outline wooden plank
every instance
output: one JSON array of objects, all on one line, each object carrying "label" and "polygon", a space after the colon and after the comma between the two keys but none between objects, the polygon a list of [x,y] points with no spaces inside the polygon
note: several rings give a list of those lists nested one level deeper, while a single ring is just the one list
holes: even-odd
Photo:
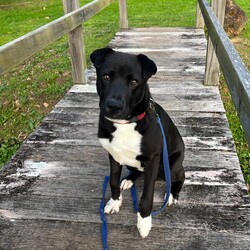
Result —
[{"label": "wooden plank", "polygon": [[198,35],[200,34],[204,34],[204,30],[202,29],[188,28],[168,27],[160,28],[162,27],[153,27],[149,28],[131,28],[127,30],[119,32],[116,33],[116,35],[128,36],[132,36],[136,37],[139,36],[152,35],[152,33],[155,35],[160,36],[164,35],[177,36],[181,36],[184,34],[185,34],[191,37],[192,36]]},{"label": "wooden plank", "polygon": [[[204,113],[194,112],[184,112],[180,111],[176,112],[171,110],[168,114],[173,120],[177,127],[184,126],[195,126],[193,127],[199,126],[204,129],[210,127],[212,128],[221,127],[221,129],[228,129],[228,124],[225,113],[210,113],[202,112]],[[60,124],[64,126],[64,124],[69,126],[89,124],[93,126],[97,126],[99,115],[99,110],[72,108],[67,108],[63,110],[59,109],[56,109],[46,117],[42,123],[42,125],[47,123],[56,124]]]},{"label": "wooden plank", "polygon": [[[82,24],[81,24],[69,33],[68,38],[69,42],[69,49],[71,60],[72,68],[72,72],[73,82],[76,83],[86,83],[86,77],[85,72],[87,68],[84,46]],[[71,1],[63,0],[64,12],[66,14],[67,14],[79,8],[80,8],[80,1],[78,0]]]},{"label": "wooden plank", "polygon": [[[19,174],[25,176],[39,176],[39,178],[72,178],[81,179],[84,175],[89,176],[92,180],[93,176],[102,180],[104,173],[109,173],[109,164],[108,155],[106,151],[100,148],[93,148],[91,151],[91,157],[82,158],[81,160],[73,162],[71,158],[63,160],[58,158],[52,160],[51,157],[45,158],[46,154],[41,161],[34,155],[24,161],[21,169],[18,170]],[[221,181],[229,175],[228,184],[237,183],[240,179],[242,182],[242,173],[238,167],[239,161],[236,153],[234,152],[219,151],[215,154],[211,151],[191,150],[187,150],[185,155],[184,164],[183,163],[185,169],[189,174],[197,172],[200,179],[201,172],[208,179],[209,175],[205,174],[210,172],[218,176],[215,178],[222,178]],[[122,175],[126,175],[128,172],[125,167]],[[191,178],[195,178],[194,174]]]},{"label": "wooden plank", "polygon": [[[184,186],[180,195],[180,205],[186,204],[221,205],[229,206],[247,203],[249,201],[246,189],[246,187],[241,185],[242,180],[242,176],[237,176],[235,172],[233,172],[228,176],[226,171],[219,169],[215,171],[208,170],[204,171],[187,171],[187,177]],[[65,198],[67,197],[82,198],[90,200],[97,199],[101,200],[102,190],[102,186],[104,175],[97,175],[103,168],[93,170],[92,175],[83,175],[72,178],[55,178],[51,177],[48,179],[43,179],[39,178],[32,187],[27,190],[34,195],[45,196],[59,197]],[[155,206],[159,206],[159,203],[163,203],[165,191],[165,182],[161,181],[157,181],[155,189],[155,198],[154,200]],[[123,192],[124,200],[124,204],[128,202],[131,203],[130,191],[126,192]],[[142,182],[137,181],[138,196],[141,196],[142,188]],[[103,173],[109,174],[109,167],[106,163],[106,169]],[[109,188],[107,194],[107,200],[111,196]],[[195,200],[199,197],[199,201]],[[233,174],[236,177],[232,178]],[[237,185],[234,183],[240,183]]]},{"label": "wooden plank", "polygon": [[[22,148],[17,153],[16,157],[8,164],[13,168],[15,173],[17,167],[24,167],[24,161],[29,160],[33,162],[56,162],[63,163],[59,166],[64,166],[64,162],[72,162],[72,165],[77,164],[77,162],[83,163],[84,167],[88,162],[92,167],[95,161],[98,167],[102,164],[108,167],[108,157],[107,153],[100,145],[95,147],[91,147],[91,145],[83,146],[56,145],[57,144],[52,145],[49,147],[43,143],[39,144],[38,143],[33,145],[33,147],[29,144],[24,144]],[[215,169],[217,168],[222,169],[224,165],[227,170],[235,169],[241,170],[238,165],[239,161],[238,162],[237,154],[233,151],[228,151],[218,150],[215,154],[215,150],[209,150],[200,148],[196,148],[187,148],[185,155],[185,166],[192,170],[196,167],[199,171],[202,168],[210,168]],[[82,170],[87,172],[92,170],[92,168],[84,168]],[[13,173],[12,169],[6,173]]]},{"label": "wooden plank", "polygon": [[[102,185],[96,183],[102,183],[105,174],[109,174],[109,164],[107,151],[100,147],[90,147],[89,142],[86,146],[59,144],[53,144],[50,146],[43,143],[39,144],[25,144],[13,160],[9,164],[9,166],[3,174],[1,180],[0,193],[5,194],[16,192],[23,192],[28,189],[34,193],[41,195],[58,195],[74,197],[82,196],[82,190],[91,196],[100,198]],[[240,169],[237,156],[234,151],[225,151],[222,147],[215,154],[213,148],[203,147],[194,147],[190,148],[187,144],[186,150],[184,166],[186,170],[186,179],[185,186],[189,186],[183,192],[184,201],[189,199],[190,195],[197,197],[206,196],[201,199],[202,202],[221,202],[226,200],[228,202],[234,200],[236,203],[233,193],[238,193],[241,188],[246,194],[246,189]],[[160,184],[160,188],[155,189],[165,191],[164,184]],[[26,155],[26,161],[23,160],[23,155]],[[36,185],[30,186],[36,180]],[[128,174],[125,169],[123,175]],[[217,199],[212,195],[216,193]],[[82,185],[81,189],[78,185]],[[225,186],[232,186],[227,188]],[[97,190],[96,194],[93,193]]]},{"label": "wooden plank", "polygon": [[[190,111],[213,112],[224,112],[223,104],[219,101],[220,97],[216,95],[212,95],[196,96],[191,94],[187,95],[180,95],[179,96],[177,92],[176,95],[153,95],[153,97],[165,110],[170,111]],[[58,108],[64,108],[68,107],[77,108],[85,108],[98,107],[98,101],[99,99],[97,95],[93,94],[84,93],[80,93],[76,94],[71,92],[66,95],[64,99],[60,101],[56,106]]]},{"label": "wooden plank", "polygon": [[134,48],[138,47],[138,45],[142,46],[142,42],[145,48],[158,49],[164,47],[165,47],[166,42],[168,42],[172,41],[168,46],[167,48],[171,48],[176,47],[180,49],[186,48],[185,47],[202,50],[200,49],[206,50],[206,45],[207,43],[205,39],[203,34],[190,38],[189,39],[188,35],[184,34],[180,37],[173,37],[170,35],[162,36],[162,35],[157,39],[157,43],[153,44],[152,43],[152,38],[156,35],[152,33],[151,35],[136,37],[136,39],[132,36],[118,36],[116,35],[109,45],[112,47],[118,47],[129,48],[134,47]]},{"label": "wooden plank", "polygon": [[[117,48],[114,50],[119,51],[126,53],[136,54],[145,53],[147,54],[152,53],[158,53],[158,54],[166,52],[173,54],[178,54],[180,58],[181,57],[185,54],[184,59],[187,58],[188,58],[190,52],[194,51],[193,49],[189,47],[185,48],[179,48],[177,45],[176,47],[160,49],[161,48],[149,48],[145,47],[137,48],[129,48],[128,45],[125,49],[125,47],[121,48]],[[201,57],[204,53],[206,51],[202,48],[203,53],[201,53]],[[199,58],[198,54],[195,58]],[[162,54],[161,57],[163,57]]]},{"label": "wooden plank", "polygon": [[235,49],[215,16],[212,11],[206,0],[199,0],[200,5],[206,25],[209,31],[209,34],[213,43],[222,71],[227,83],[235,106],[249,144],[250,144],[250,79],[250,74],[241,59],[238,53]]},{"label": "wooden plank", "polygon": [[[178,93],[181,94],[189,93],[197,95],[201,95],[208,94],[206,95],[220,94],[218,88],[216,87],[212,87],[206,86],[205,88],[201,81],[194,81],[187,79],[185,81],[181,82],[177,82],[173,81],[167,77],[163,80],[161,81],[157,78],[154,77],[150,78],[148,82],[151,94],[161,94],[165,92],[169,94],[176,94],[176,88],[178,88]],[[95,82],[91,82],[94,84],[80,85],[73,85],[73,86],[69,91],[69,92],[78,93],[90,93],[95,94],[97,93],[96,86]],[[95,81],[94,78],[93,81]]]},{"label": "wooden plank", "polygon": [[[215,193],[208,193],[208,196],[203,203],[194,196],[187,197],[187,202],[184,201],[184,193],[180,198],[179,203],[175,206],[168,208],[158,215],[153,218],[154,223],[154,227],[170,228],[173,224],[177,228],[190,228],[195,227],[202,228],[204,223],[208,223],[211,228],[219,228],[223,225],[225,230],[233,232],[240,231],[245,234],[249,233],[250,227],[248,219],[249,206],[239,202],[247,201],[247,198],[243,199],[234,196],[234,203],[227,203],[218,202],[218,193],[227,189],[232,190],[234,195],[236,190],[233,190],[228,186],[223,190],[223,187],[218,187],[204,188],[204,186],[193,187],[194,193],[198,194],[202,191],[215,191]],[[78,185],[78,188],[83,188],[81,196],[72,197],[69,192],[60,196],[50,194],[46,195],[40,195],[30,194],[14,196],[11,203],[8,201],[7,196],[2,196],[0,215],[2,218],[13,219],[28,219],[66,221],[100,223],[99,206],[101,201],[101,197],[92,197],[91,200],[86,191],[91,191],[82,185]],[[109,225],[115,224],[128,225],[136,225],[136,214],[133,210],[132,202],[129,191],[124,194],[124,201],[119,214],[107,216]],[[160,202],[154,202],[154,210],[161,205],[163,198]],[[102,193],[101,189],[97,190],[92,191],[93,196],[98,192]],[[216,213],[220,220],[213,220]],[[178,222],[173,220],[178,214]],[[110,194],[109,194],[105,200],[109,200]],[[191,186],[185,186],[184,189],[188,188]],[[207,202],[210,197],[210,203]],[[241,217],[240,221],[237,216]],[[81,183],[78,179],[77,183]],[[196,218],[198,214],[199,219]],[[214,203],[212,200],[214,197]]]},{"label": "wooden plank", "polygon": [[[236,250],[247,249],[250,243],[248,235],[240,233],[231,232],[217,230],[213,230],[209,223],[204,223],[201,227],[175,228],[175,221],[180,222],[175,215],[173,218],[168,218],[173,221],[171,227],[167,228],[161,227],[153,228],[148,238],[141,239],[138,233],[135,225],[108,224],[109,227],[108,242],[110,249],[119,249],[123,250],[128,249],[138,250],[143,249],[150,249],[154,250],[165,249],[167,245],[170,249],[205,249],[209,250],[220,249],[234,249]],[[60,221],[26,220],[18,220],[12,221],[0,219],[0,226],[1,224],[4,232],[0,236],[0,247],[3,249],[30,249],[30,246],[35,249],[89,249],[91,250],[102,249],[101,242],[101,228],[100,223],[87,223]],[[11,241],[10,234],[16,241]]]},{"label": "wooden plank", "polygon": [[[63,161],[73,161],[71,162],[80,161],[78,162],[87,161],[91,161],[96,159],[96,155],[104,157],[107,155],[106,151],[102,148],[97,139],[93,139],[90,143],[75,144],[68,142],[65,139],[64,143],[55,142],[48,145],[46,141],[28,142],[24,143],[21,149],[17,151],[15,157],[6,165],[6,169],[11,168],[14,172],[17,167],[22,166],[23,161],[27,159],[32,159],[35,161]],[[215,159],[210,161],[218,165],[223,155],[222,152],[226,154],[236,153],[235,152],[232,145],[232,141],[230,139],[229,141],[232,148],[231,150],[224,150],[228,147],[221,144],[229,142],[225,139],[217,142],[218,147],[217,150],[218,150],[215,154],[216,146],[216,138],[212,139],[213,138],[204,139],[204,143],[202,138],[196,138],[192,141],[192,137],[186,138],[186,159],[189,159],[188,155],[190,151],[196,153],[202,159],[194,158],[198,163],[204,159],[205,162],[206,157],[214,158]],[[200,156],[199,151],[203,152]],[[235,165],[239,168],[238,164]],[[227,158],[231,160],[231,157]]]},{"label": "wooden plank", "polygon": [[[73,113],[72,110],[70,115],[61,112],[59,113],[54,113],[49,116],[44,120],[36,131],[29,137],[29,141],[44,141],[49,142],[57,139],[68,140],[66,139],[81,140],[85,140],[89,141],[92,139],[97,140],[98,121],[98,117],[97,113],[90,118],[86,115]],[[220,137],[233,138],[228,128],[228,125],[225,117],[221,117],[220,115],[210,113],[211,117],[207,117],[202,114],[198,116],[193,112],[183,114],[183,116],[179,116],[171,112],[171,117],[178,128],[180,132],[183,137]]]},{"label": "wooden plank", "polygon": [[48,45],[59,38],[68,33],[77,27],[107,6],[114,2],[111,0],[96,0],[92,2],[51,22],[31,32],[0,47],[0,75],[4,74],[19,64],[39,51],[43,49]]}]

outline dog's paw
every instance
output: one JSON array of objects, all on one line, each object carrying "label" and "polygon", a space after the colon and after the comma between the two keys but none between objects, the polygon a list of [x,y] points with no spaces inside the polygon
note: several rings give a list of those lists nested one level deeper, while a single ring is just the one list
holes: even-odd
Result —
[{"label": "dog's paw", "polygon": [[104,209],[104,213],[109,214],[118,213],[119,211],[119,209],[122,204],[122,196],[120,195],[119,199],[115,200],[114,200],[111,198],[107,203]]},{"label": "dog's paw", "polygon": [[120,185],[120,189],[122,190],[126,190],[130,189],[133,185],[134,183],[130,180],[125,179],[123,180],[122,181]]},{"label": "dog's paw", "polygon": [[[171,192],[168,200],[167,206],[171,206],[175,204],[177,204],[178,200],[173,197],[172,193]],[[166,193],[164,199],[164,201],[166,197]]]},{"label": "dog's paw", "polygon": [[137,227],[142,238],[143,238],[147,237],[151,229],[152,225],[152,217],[151,215],[147,217],[143,218],[141,216],[139,212],[137,214]]}]

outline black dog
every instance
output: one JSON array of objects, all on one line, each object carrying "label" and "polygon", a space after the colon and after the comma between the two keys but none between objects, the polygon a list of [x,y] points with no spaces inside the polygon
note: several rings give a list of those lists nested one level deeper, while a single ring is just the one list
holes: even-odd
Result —
[{"label": "black dog", "polygon": [[[109,153],[110,165],[111,169],[110,174],[110,184],[112,197],[105,207],[105,213],[113,213],[118,212],[122,202],[121,190],[129,189],[138,177],[144,172],[144,186],[142,196],[140,200],[137,224],[138,230],[143,238],[148,235],[152,225],[151,211],[152,211],[154,188],[157,177],[165,179],[164,174],[162,154],[163,148],[163,141],[161,131],[156,118],[156,112],[160,117],[164,128],[167,141],[172,182],[171,187],[171,195],[169,199],[168,204],[176,203],[185,178],[185,174],[182,165],[184,157],[184,143],[175,125],[162,107],[152,101],[147,81],[151,76],[157,72],[157,68],[154,62],[144,55],[133,55],[114,51],[109,48],[103,48],[93,52],[90,57],[96,69],[97,77],[97,89],[100,99],[100,111],[98,137],[102,145]],[[132,171],[120,184],[120,178],[123,164]]]}]

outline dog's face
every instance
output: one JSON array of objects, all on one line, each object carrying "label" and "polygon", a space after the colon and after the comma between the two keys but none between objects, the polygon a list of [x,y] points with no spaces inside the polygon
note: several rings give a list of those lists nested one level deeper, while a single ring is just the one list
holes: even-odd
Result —
[{"label": "dog's face", "polygon": [[144,97],[148,89],[147,85],[147,81],[157,70],[155,63],[144,55],[135,55],[118,52],[116,52],[109,48],[103,48],[105,49],[100,49],[93,52],[90,57],[96,69],[97,75],[97,91],[100,97],[100,106],[101,112],[105,117],[113,119],[129,119],[134,108]]}]

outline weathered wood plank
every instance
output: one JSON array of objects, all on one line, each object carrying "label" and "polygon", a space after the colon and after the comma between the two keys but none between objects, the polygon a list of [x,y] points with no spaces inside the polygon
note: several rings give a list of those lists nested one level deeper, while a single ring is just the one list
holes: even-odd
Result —
[{"label": "weathered wood plank", "polygon": [[[109,174],[108,153],[101,147],[90,148],[89,145],[85,147],[73,145],[69,146],[64,144],[54,144],[49,147],[43,144],[30,145],[16,156],[16,163],[18,169],[14,171],[15,163],[13,160],[10,170],[5,172],[4,176],[10,176],[2,179],[1,193],[14,192],[16,188],[23,190],[22,185],[26,185],[26,181],[39,177],[38,186],[39,190],[44,194],[60,194],[64,196],[68,193],[72,196],[79,196],[76,194],[80,191],[80,196],[84,192],[91,196],[95,195],[91,192],[98,187],[98,198],[100,198],[102,185],[96,185],[96,181],[92,181],[93,177],[98,183],[102,183],[104,173]],[[238,166],[238,159],[236,153],[217,151],[216,156],[213,151],[205,151],[187,148],[184,166],[186,170],[186,185],[203,186],[196,189],[196,191],[188,189],[184,194],[191,194],[195,197],[206,196],[201,199],[203,203],[209,198],[210,202],[217,200],[213,197],[207,198],[206,186],[210,186],[214,190],[208,193],[215,194],[221,193],[218,198],[221,202],[225,196],[227,202],[235,199],[230,196],[240,190],[237,188],[233,193],[232,188],[236,187],[236,182],[240,185],[243,181],[242,174]],[[21,163],[23,156],[29,153],[28,159]],[[223,190],[215,192],[221,185]],[[83,188],[79,188],[76,184],[83,185]],[[32,189],[34,193],[37,186],[35,185]],[[229,190],[223,186],[232,186]],[[164,192],[164,186],[160,189]],[[125,176],[128,171],[124,171]],[[195,193],[199,190],[199,194]]]},{"label": "weathered wood plank", "polygon": [[[77,144],[68,144],[64,140],[64,144],[56,143],[48,145],[44,142],[30,143],[25,143],[20,150],[18,150],[14,158],[7,164],[6,168],[14,169],[15,172],[16,167],[21,167],[24,160],[32,159],[34,161],[51,162],[65,162],[70,161],[74,162],[76,161],[83,162],[95,160],[99,157],[107,157],[107,153],[100,145],[96,139],[95,145],[87,144],[86,146]],[[223,147],[221,146],[219,151],[215,152],[215,145],[210,146],[208,145],[200,145],[196,147],[192,144],[189,148],[189,144],[186,143],[187,150],[186,151],[186,161],[190,162],[190,157],[188,157],[189,152],[192,152],[192,158],[198,163],[194,165],[195,167],[199,162],[199,166],[206,166],[216,165],[220,166],[224,162],[231,161],[233,157],[229,157],[234,151],[227,150],[223,150]],[[235,166],[239,168],[237,162],[233,161]],[[237,155],[235,153],[234,157],[237,159]],[[197,153],[197,157],[193,156]],[[226,158],[225,161],[221,159]],[[227,166],[231,164],[226,164]],[[194,164],[192,160],[192,164]],[[219,163],[221,160],[221,164]],[[199,150],[201,153],[200,155]]]},{"label": "weathered wood plank", "polygon": [[[229,206],[240,204],[247,204],[248,198],[246,187],[240,185],[242,178],[232,177],[237,174],[232,171],[231,176],[226,174],[229,172],[223,170],[211,171],[187,171],[187,178],[182,191],[180,194],[180,205],[189,204],[215,205],[213,204]],[[40,196],[65,197],[84,198],[84,200],[101,199],[102,195],[102,185],[104,176],[99,176],[87,175],[85,176],[79,176],[76,178],[53,178],[45,179],[41,178],[28,190],[34,194]],[[165,191],[165,182],[161,181],[157,181],[155,189],[155,203],[159,208],[159,203],[163,203]],[[124,204],[126,203],[126,199],[130,204],[131,202],[130,192],[123,192],[124,200]],[[141,194],[143,184],[141,182],[137,181],[138,196],[142,195]],[[106,175],[109,173],[109,167],[107,163],[105,171]],[[111,196],[110,191],[108,188],[107,199]],[[99,173],[96,169],[94,172]],[[200,199],[197,201],[197,196]]]},{"label": "weathered wood plank", "polygon": [[[97,123],[89,123],[89,125],[83,124],[81,125],[70,123],[62,125],[59,122],[55,124],[51,123],[43,123],[30,137],[29,142],[51,142],[58,140],[65,141],[66,144],[71,140],[84,140],[88,141],[92,145],[96,144],[90,141],[97,140],[97,131],[98,127]],[[188,125],[179,125],[178,127],[180,134],[184,137],[216,137],[233,138],[227,127],[220,126],[219,124],[214,126],[202,126],[199,124],[194,125],[190,124]],[[195,121],[195,120],[190,119],[190,122]],[[200,119],[201,123],[203,121]]]},{"label": "weathered wood plank", "polygon": [[[25,173],[35,170],[36,172],[35,176],[39,175],[43,175],[43,171],[48,171],[51,167],[51,172],[53,177],[53,171],[59,168],[69,171],[70,176],[70,170],[76,168],[79,172],[78,168],[82,167],[82,171],[89,175],[96,175],[96,171],[101,168],[100,170],[108,169],[109,164],[107,152],[101,147],[92,147],[89,145],[85,147],[80,147],[64,145],[60,146],[58,145],[54,145],[49,148],[44,145],[35,144],[33,148],[30,148],[30,145],[26,145],[20,150],[18,152],[14,160],[10,162],[11,167],[13,167],[14,171],[5,169],[8,175],[15,173],[17,166]],[[193,149],[187,149],[185,155],[185,161],[184,165],[185,169],[192,171],[200,171],[203,169],[207,170],[226,169],[234,172],[236,171],[240,172],[239,165],[238,167],[239,161],[236,153],[228,151],[217,151],[216,154],[211,150],[204,150],[192,148]],[[67,156],[66,152],[70,152]],[[30,167],[32,163],[34,167]],[[82,174],[81,170],[78,174]],[[26,160],[24,157],[26,154]],[[103,172],[101,171],[98,175]],[[41,165],[38,163],[41,162]]]},{"label": "weathered wood plank", "polygon": [[202,29],[188,28],[168,27],[149,27],[145,28],[131,28],[127,30],[119,32],[116,33],[117,36],[121,35],[122,36],[132,36],[134,37],[151,35],[152,33],[160,37],[165,35],[169,36],[169,35],[174,37],[175,36],[181,36],[184,34],[190,37],[196,36],[197,35],[204,34],[204,30]]},{"label": "weathered wood plank", "polygon": [[[97,140],[96,136],[98,125],[99,110],[90,111],[92,109],[72,108],[68,108],[63,113],[59,108],[58,112],[53,112],[49,114],[41,124],[41,125],[30,137],[30,141],[37,141],[44,140],[45,136],[47,141],[57,138],[67,139],[88,139],[92,136]],[[169,114],[179,129],[182,136],[205,137],[225,137],[232,138],[231,134],[228,129],[228,125],[225,114],[217,113],[181,112],[169,112]]]},{"label": "weathered wood plank", "polygon": [[[202,204],[202,201],[193,200],[194,196],[190,197],[190,202],[184,203],[180,197],[180,203],[175,206],[168,208],[158,215],[153,218],[155,229],[161,227],[166,229],[172,226],[179,229],[184,228],[188,229],[195,227],[202,229],[205,224],[209,225],[208,229],[218,231],[223,224],[225,231],[232,232],[237,231],[246,234],[250,234],[250,226],[248,218],[248,213],[249,205],[237,205],[237,200],[235,204],[220,204],[216,198],[221,188],[216,194],[210,195],[215,198],[214,203],[207,204],[206,202]],[[84,192],[81,197],[59,196],[47,195],[49,196],[39,195],[21,195],[13,197],[12,202],[8,202],[5,195],[2,199],[0,214],[2,218],[11,219],[29,219],[84,222],[100,223],[99,206],[102,198],[83,198]],[[129,192],[127,192],[120,213],[108,216],[109,229],[113,224],[130,225],[136,225],[136,213],[134,213],[131,198]],[[154,203],[154,209],[157,209],[162,203]],[[214,220],[215,213],[221,220]],[[205,191],[201,185],[201,191]],[[107,195],[107,200],[111,197]]]},{"label": "weathered wood plank", "polygon": [[[161,81],[154,77],[153,77],[149,79],[148,83],[150,90],[151,94],[159,94],[159,95],[163,94],[168,93],[168,95],[174,95],[177,93],[182,95],[187,94],[195,95],[199,96],[204,95],[210,96],[213,95],[219,95],[219,89],[216,87],[212,87],[206,86],[205,88],[201,82],[202,81],[191,81],[191,80],[183,82],[178,82],[172,81],[168,79],[165,79],[165,81]],[[90,93],[97,94],[97,92],[95,84],[89,84],[87,85],[74,85],[69,91],[69,92],[78,93]]]},{"label": "weathered wood plank", "polygon": [[[82,153],[85,157],[77,161],[73,161],[71,156],[69,159],[62,160],[59,155],[57,159],[52,159],[44,155],[44,158],[39,160],[37,156],[35,155],[24,161],[22,167],[17,172],[26,176],[37,176],[45,178],[82,178],[82,176],[94,176],[97,178],[104,178],[100,173],[108,173],[109,169],[109,164],[108,155],[106,151],[100,148],[95,148],[87,153],[90,157],[87,157],[83,150]],[[233,181],[236,183],[239,179],[242,180],[242,175],[240,170],[238,167],[239,161],[236,153],[220,151],[214,156],[214,152],[210,151],[187,150],[185,157],[184,164],[185,170],[191,173],[196,171],[201,172],[206,176],[206,172],[210,171],[215,174],[218,170],[218,174],[223,173],[224,177],[226,172],[231,179],[229,181],[231,185]],[[123,173],[125,176],[127,173],[126,168],[124,168]]]},{"label": "weathered wood plank", "polygon": [[[17,169],[17,173],[8,175],[4,180],[2,177],[1,190],[1,194],[6,195],[10,193],[20,192],[22,184],[24,189],[24,183],[18,182],[18,179],[28,180],[28,178],[39,177],[33,185],[26,190],[35,195],[71,197],[81,197],[84,195],[85,199],[101,199],[102,192],[101,192],[104,175],[109,173],[109,164],[107,159],[107,155],[105,155],[103,162],[80,162],[82,163],[57,161],[49,162],[36,162],[32,160],[25,161],[22,168]],[[203,165],[196,169],[190,167],[186,168],[186,177],[185,186],[181,193],[181,203],[189,203],[194,202],[195,197],[200,197],[200,202],[208,204],[220,203],[225,205],[243,203],[247,199],[246,187],[240,185],[242,181],[242,174],[230,164],[229,169],[225,168],[216,168],[212,170]],[[165,183],[162,181],[158,181],[155,190],[156,202],[163,202],[165,190]],[[141,191],[142,187],[141,180],[137,181],[138,190]],[[122,175],[124,177],[129,173],[125,167]],[[110,192],[108,192],[107,197],[110,197]],[[239,196],[234,196],[237,192]]]},{"label": "weathered wood plank", "polygon": [[[115,36],[115,37],[110,44],[111,47],[120,48],[135,48],[139,46],[141,47],[142,43],[143,43],[144,48],[151,49],[151,50],[156,49],[154,50],[159,49],[163,47],[165,47],[166,42],[170,43],[166,48],[168,52],[171,48],[175,48],[178,52],[178,50],[183,50],[184,48],[195,49],[199,51],[206,51],[206,40],[204,40],[204,36],[200,34],[197,38],[195,37],[189,39],[186,34],[182,34],[183,39],[179,39],[179,37],[174,38],[170,35],[165,37],[161,36],[157,39],[157,43],[153,44],[152,43],[152,37],[156,35],[152,33],[152,35],[151,35],[140,37],[135,40],[133,37],[129,36]],[[169,42],[171,41],[172,43]]]},{"label": "weathered wood plank", "polygon": [[[163,106],[164,109],[168,111],[172,110],[177,111],[191,111],[212,112],[224,112],[224,108],[222,103],[220,101],[220,97],[217,95],[208,95],[204,94],[204,96],[186,95],[180,95],[179,96],[177,92],[175,95],[153,95],[153,97],[159,104]],[[58,108],[64,108],[68,107],[77,108],[85,108],[98,107],[98,96],[94,94],[84,93],[71,93],[66,94],[65,98],[58,102],[56,106]]]},{"label": "weathered wood plank", "polygon": [[[170,228],[157,227],[152,229],[151,236],[145,239],[141,239],[137,232],[136,225],[130,225],[112,224],[109,228],[108,243],[111,249],[131,249],[135,250],[148,249],[156,250],[165,249],[167,245],[169,249],[205,249],[209,250],[220,249],[234,249],[236,250],[247,249],[250,243],[249,236],[245,234],[215,230],[211,230],[208,223],[204,223],[202,227],[184,228],[176,228],[174,223]],[[102,249],[101,242],[101,228],[99,223],[86,223],[62,221],[27,220],[25,221],[20,220],[10,221],[0,219],[0,225],[3,229],[0,238],[0,247],[3,249],[30,249],[30,245],[34,249],[92,249],[90,250]],[[9,235],[14,235],[15,241],[10,241]],[[178,218],[174,217],[172,219],[178,222]]]}]

